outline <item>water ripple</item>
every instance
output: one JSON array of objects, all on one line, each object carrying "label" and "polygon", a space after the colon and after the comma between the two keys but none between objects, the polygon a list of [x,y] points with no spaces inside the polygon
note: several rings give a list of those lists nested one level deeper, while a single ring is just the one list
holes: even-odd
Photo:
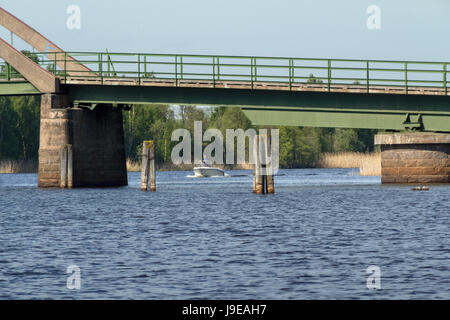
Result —
[{"label": "water ripple", "polygon": [[[187,172],[157,172],[158,193],[143,193],[139,191],[139,174],[129,174],[129,187],[108,189],[45,190],[36,189],[37,175],[0,175],[0,299],[318,299],[450,299],[450,215],[449,186],[436,186],[426,193],[412,192],[409,187],[380,185],[379,178],[350,175],[351,170],[284,170],[276,180],[276,196],[251,195],[251,175],[247,172],[238,172],[222,179],[192,179]],[[382,270],[382,289],[377,291],[368,290],[366,268],[377,264]],[[78,265],[81,270],[81,290],[67,290],[68,265]]]}]

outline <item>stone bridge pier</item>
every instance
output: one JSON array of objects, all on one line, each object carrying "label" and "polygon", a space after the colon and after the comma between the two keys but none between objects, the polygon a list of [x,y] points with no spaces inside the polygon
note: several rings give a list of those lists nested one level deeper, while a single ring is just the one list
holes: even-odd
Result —
[{"label": "stone bridge pier", "polygon": [[[54,94],[43,94],[41,104],[40,143],[39,154],[39,168],[38,185],[43,188],[64,186],[73,187],[104,187],[123,186],[127,185],[127,175],[124,142],[122,111],[109,105],[99,105],[94,110],[74,108],[69,108],[69,100],[66,95]],[[72,152],[68,155],[61,155],[70,145]],[[61,181],[66,179],[70,181]]]},{"label": "stone bridge pier", "polygon": [[407,184],[411,183],[420,184],[446,184],[450,183],[450,133],[408,133],[378,134],[375,138],[375,144],[381,146],[382,168],[382,184]]}]

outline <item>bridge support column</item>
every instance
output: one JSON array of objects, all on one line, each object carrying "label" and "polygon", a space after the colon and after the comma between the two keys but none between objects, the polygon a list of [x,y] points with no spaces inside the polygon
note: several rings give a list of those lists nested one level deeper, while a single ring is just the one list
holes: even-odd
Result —
[{"label": "bridge support column", "polygon": [[392,134],[379,134],[375,136],[375,144],[381,146],[382,170],[382,183],[385,184],[432,184],[430,183],[445,184],[450,183],[450,134],[426,133],[396,133]]},{"label": "bridge support column", "polygon": [[64,145],[72,145],[72,175],[73,187],[110,187],[127,185],[127,177],[124,142],[123,120],[121,111],[109,105],[99,105],[93,111],[84,109],[70,108],[67,96],[51,94],[43,94],[41,105],[40,145],[39,154],[39,174],[38,183],[39,187],[61,187],[61,150]]}]

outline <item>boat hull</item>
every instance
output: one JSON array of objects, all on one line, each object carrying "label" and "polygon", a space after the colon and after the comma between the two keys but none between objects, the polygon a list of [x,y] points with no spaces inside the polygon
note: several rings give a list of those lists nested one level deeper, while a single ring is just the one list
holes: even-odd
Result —
[{"label": "boat hull", "polygon": [[224,176],[225,174],[223,170],[216,168],[200,167],[196,167],[198,168],[194,168],[194,173],[196,177],[217,177]]}]

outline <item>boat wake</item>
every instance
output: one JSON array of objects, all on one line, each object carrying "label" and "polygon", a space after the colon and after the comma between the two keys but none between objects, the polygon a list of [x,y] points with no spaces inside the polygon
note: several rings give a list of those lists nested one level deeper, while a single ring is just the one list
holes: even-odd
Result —
[{"label": "boat wake", "polygon": [[233,177],[226,173],[225,172],[223,176],[203,176],[191,175],[187,175],[186,178],[202,178],[200,179],[208,178],[222,178]]}]

